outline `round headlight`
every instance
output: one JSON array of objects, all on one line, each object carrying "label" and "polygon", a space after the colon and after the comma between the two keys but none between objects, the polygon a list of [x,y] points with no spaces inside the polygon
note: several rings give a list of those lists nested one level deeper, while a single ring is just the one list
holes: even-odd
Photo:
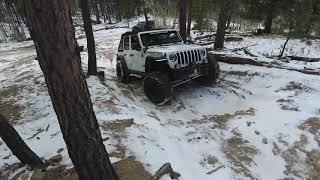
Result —
[{"label": "round headlight", "polygon": [[176,61],[177,59],[177,58],[176,54],[169,54],[168,58],[169,58],[170,61]]},{"label": "round headlight", "polygon": [[201,56],[205,56],[206,55],[206,51],[207,50],[203,49],[200,51],[201,55]]}]

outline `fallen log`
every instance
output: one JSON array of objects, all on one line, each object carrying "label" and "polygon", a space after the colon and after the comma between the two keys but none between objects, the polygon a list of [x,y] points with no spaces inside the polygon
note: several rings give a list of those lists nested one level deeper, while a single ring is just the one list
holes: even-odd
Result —
[{"label": "fallen log", "polygon": [[220,53],[213,53],[208,53],[209,58],[211,56],[221,62],[224,62],[230,64],[237,64],[246,65],[244,64],[251,65],[260,66],[264,66],[264,64],[252,58],[248,58],[237,56],[230,56],[226,54]]},{"label": "fallen log", "polygon": [[307,62],[320,62],[320,58],[312,58],[297,56],[286,56],[292,60],[300,61]]},{"label": "fallen log", "polygon": [[258,44],[254,44],[250,45],[238,48],[230,49],[229,50],[233,52],[239,51],[245,49],[246,49],[250,47],[255,46]]},{"label": "fallen log", "polygon": [[275,68],[287,70],[294,71],[306,74],[313,75],[320,75],[320,71],[313,70],[309,69],[298,69],[287,67],[281,66],[271,63],[258,61],[257,58],[253,58],[243,57],[238,56],[225,52],[214,52],[212,51],[208,53],[208,56],[216,59],[220,62],[222,62],[230,64],[251,65],[258,66],[262,66],[270,68]]},{"label": "fallen log", "polygon": [[206,39],[210,39],[214,38],[216,34],[214,33],[215,34],[204,35],[198,36],[193,39],[195,40],[199,40]]},{"label": "fallen log", "polygon": [[242,50],[244,51],[244,53],[252,57],[258,57],[258,56],[253,54],[246,48]]},{"label": "fallen log", "polygon": [[300,72],[305,74],[314,75],[320,75],[320,71],[316,71],[305,69],[297,69],[286,67],[279,66],[273,65],[270,66],[274,68],[289,70],[292,71]]},{"label": "fallen log", "polygon": [[43,162],[42,161],[27,145],[17,132],[9,123],[5,118],[5,117],[0,114],[0,136],[2,139],[12,152],[23,164],[27,164],[33,167],[38,167],[43,166]]},{"label": "fallen log", "polygon": [[243,38],[239,36],[225,36],[225,42],[229,42],[234,41],[236,42],[244,40],[243,39]]},{"label": "fallen log", "polygon": [[205,46],[209,45],[214,44],[214,41],[209,41],[207,42],[195,42],[192,44],[196,44],[201,46]]}]

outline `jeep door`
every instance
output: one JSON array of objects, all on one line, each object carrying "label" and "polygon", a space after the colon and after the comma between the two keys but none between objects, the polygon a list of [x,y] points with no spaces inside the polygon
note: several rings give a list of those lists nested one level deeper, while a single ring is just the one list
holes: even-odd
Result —
[{"label": "jeep door", "polygon": [[135,71],[141,72],[145,72],[144,61],[144,57],[141,50],[141,46],[139,42],[138,36],[136,35],[132,35],[130,39],[130,45],[129,58],[131,61],[131,69]]}]

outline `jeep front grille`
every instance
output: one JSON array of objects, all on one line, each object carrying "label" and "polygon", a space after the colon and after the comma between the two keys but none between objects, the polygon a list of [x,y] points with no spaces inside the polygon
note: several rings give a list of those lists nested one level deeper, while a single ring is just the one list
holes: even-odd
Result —
[{"label": "jeep front grille", "polygon": [[200,50],[192,50],[188,51],[180,52],[176,53],[178,61],[178,64],[182,67],[188,66],[189,65],[198,64],[201,60]]}]

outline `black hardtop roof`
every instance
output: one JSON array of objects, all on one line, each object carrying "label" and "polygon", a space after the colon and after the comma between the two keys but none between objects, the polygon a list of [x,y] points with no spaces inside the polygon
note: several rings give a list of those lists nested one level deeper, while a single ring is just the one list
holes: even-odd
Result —
[{"label": "black hardtop roof", "polygon": [[129,31],[123,34],[122,35],[122,36],[126,36],[137,35],[139,33],[137,32]]}]

